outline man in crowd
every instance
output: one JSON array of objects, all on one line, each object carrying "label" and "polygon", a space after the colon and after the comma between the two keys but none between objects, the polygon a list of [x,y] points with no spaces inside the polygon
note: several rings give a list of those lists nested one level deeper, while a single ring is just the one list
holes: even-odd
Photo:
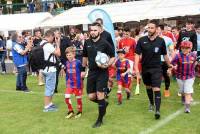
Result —
[{"label": "man in crowd", "polygon": [[2,74],[5,74],[6,72],[6,67],[5,63],[6,55],[6,50],[5,41],[3,37],[3,36],[0,35],[0,59],[2,70]]},{"label": "man in crowd", "polygon": [[[134,59],[135,55],[135,51],[136,43],[135,39],[130,37],[130,31],[129,27],[125,27],[124,30],[123,36],[121,40],[119,42],[118,49],[124,49],[125,51],[125,58],[129,60],[130,68],[130,72],[133,73]],[[131,98],[130,97],[130,92],[127,92],[127,99]],[[131,81],[133,80],[132,75],[128,74],[130,75],[128,76],[131,80]],[[132,84],[130,84],[130,89],[132,86]]]},{"label": "man in crowd", "polygon": [[[40,44],[42,47],[43,45],[44,55],[45,61],[47,61],[49,65],[46,66],[42,72],[45,80],[45,90],[44,103],[44,107],[43,112],[46,112],[57,111],[57,107],[54,105],[52,101],[55,88],[56,82],[56,67],[55,65],[56,61],[56,57],[54,56],[60,56],[60,38],[55,38],[54,33],[52,30],[47,30],[49,31],[46,31],[44,39]],[[53,43],[55,39],[55,47]]]},{"label": "man in crowd", "polygon": [[32,40],[28,40],[26,47],[25,47],[23,43],[24,41],[24,39],[23,39],[21,34],[17,33],[14,33],[12,36],[13,45],[12,48],[13,61],[17,69],[17,75],[16,90],[19,91],[29,92],[29,88],[28,90],[26,83],[27,77],[27,72],[26,67],[28,62],[27,59],[27,53],[31,50],[32,46]]},{"label": "man in crowd", "polygon": [[[57,60],[64,65],[65,65],[67,60],[66,57],[65,51],[67,47],[71,46],[71,43],[69,38],[65,36],[62,35],[60,31],[56,29],[54,32],[55,36],[55,38],[60,38],[60,52],[61,54],[58,58],[57,56]],[[57,93],[58,91],[57,89],[59,80],[59,76],[61,69],[61,64],[60,66],[56,66],[57,71],[56,72],[56,82],[55,89],[54,93]]]},{"label": "man in crowd", "polygon": [[194,29],[194,22],[192,20],[188,20],[186,23],[186,29],[184,29],[180,31],[178,40],[176,45],[176,49],[178,50],[180,49],[180,45],[182,41],[186,41],[187,40],[192,42],[193,46],[192,51],[196,51],[197,49],[197,37],[196,33]]},{"label": "man in crowd", "polygon": [[[166,47],[167,53],[168,57],[169,55],[170,61],[171,61],[174,55],[174,44],[171,38],[167,37],[168,36],[163,35],[164,30],[164,26],[166,25],[160,24],[158,27],[157,31],[159,36],[164,39]],[[163,56],[161,56],[162,66],[162,71],[165,84],[164,97],[169,97],[170,95],[169,86],[170,88],[170,78],[167,72],[168,68],[168,66],[166,62],[164,60]]]}]

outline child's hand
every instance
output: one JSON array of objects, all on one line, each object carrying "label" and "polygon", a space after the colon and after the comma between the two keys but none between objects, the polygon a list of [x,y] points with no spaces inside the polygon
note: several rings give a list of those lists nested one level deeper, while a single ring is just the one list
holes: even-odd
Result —
[{"label": "child's hand", "polygon": [[86,72],[81,72],[81,78],[84,78],[86,74]]},{"label": "child's hand", "polygon": [[60,74],[61,77],[65,77],[66,74],[65,73],[64,69],[61,69]]},{"label": "child's hand", "polygon": [[124,77],[125,77],[126,73],[122,73],[121,76]]},{"label": "child's hand", "polygon": [[168,76],[172,76],[172,68],[169,68],[167,71]]}]

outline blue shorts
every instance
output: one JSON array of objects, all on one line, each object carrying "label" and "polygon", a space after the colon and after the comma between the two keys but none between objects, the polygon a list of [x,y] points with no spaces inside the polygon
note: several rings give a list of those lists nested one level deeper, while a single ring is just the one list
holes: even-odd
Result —
[{"label": "blue shorts", "polygon": [[44,72],[43,72],[45,84],[45,94],[43,95],[48,96],[53,96],[55,88],[56,80],[56,72],[46,72],[48,73]]}]

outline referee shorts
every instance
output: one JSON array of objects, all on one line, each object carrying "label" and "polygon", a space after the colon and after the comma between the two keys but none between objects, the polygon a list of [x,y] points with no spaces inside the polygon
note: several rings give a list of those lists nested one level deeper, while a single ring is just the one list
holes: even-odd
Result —
[{"label": "referee shorts", "polygon": [[149,86],[156,87],[160,88],[162,80],[161,77],[162,79],[162,69],[160,68],[144,68],[146,69],[142,69],[142,78],[145,85]]},{"label": "referee shorts", "polygon": [[108,71],[106,70],[95,70],[93,71],[89,70],[87,80],[87,92],[88,94],[93,93],[100,92],[104,92],[104,90],[107,86],[108,78]]}]

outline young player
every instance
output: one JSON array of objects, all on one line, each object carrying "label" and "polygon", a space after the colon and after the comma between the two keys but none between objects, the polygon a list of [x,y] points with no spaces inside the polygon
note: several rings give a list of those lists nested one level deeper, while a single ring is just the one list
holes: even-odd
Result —
[{"label": "young player", "polygon": [[180,46],[181,50],[182,51],[177,54],[176,55],[172,61],[172,64],[177,66],[176,76],[177,80],[177,82],[181,91],[180,91],[182,94],[182,103],[185,104],[185,113],[190,113],[190,105],[193,91],[193,87],[195,76],[195,68],[196,58],[196,53],[191,51],[193,47],[192,42],[188,41],[182,41]]},{"label": "young player", "polygon": [[84,77],[82,73],[81,72],[82,66],[80,61],[76,59],[75,60],[75,55],[76,51],[75,47],[68,47],[66,50],[66,56],[68,60],[66,63],[66,86],[65,97],[65,101],[68,107],[68,112],[66,116],[64,117],[68,119],[74,116],[74,112],[73,110],[71,101],[70,97],[73,93],[76,97],[77,101],[77,109],[78,111],[76,115],[75,114],[75,118],[77,118],[81,117],[82,113],[82,93],[83,89],[82,84],[82,78]]},{"label": "young player", "polygon": [[130,85],[131,79],[132,78],[128,77],[128,73],[130,72],[130,65],[128,59],[125,58],[125,51],[124,49],[120,49],[117,51],[118,57],[118,59],[116,61],[114,66],[116,67],[116,72],[117,70],[116,77],[118,85],[117,97],[118,99],[118,105],[121,105],[122,103],[122,89],[125,88],[127,95],[127,99],[130,99]]}]

